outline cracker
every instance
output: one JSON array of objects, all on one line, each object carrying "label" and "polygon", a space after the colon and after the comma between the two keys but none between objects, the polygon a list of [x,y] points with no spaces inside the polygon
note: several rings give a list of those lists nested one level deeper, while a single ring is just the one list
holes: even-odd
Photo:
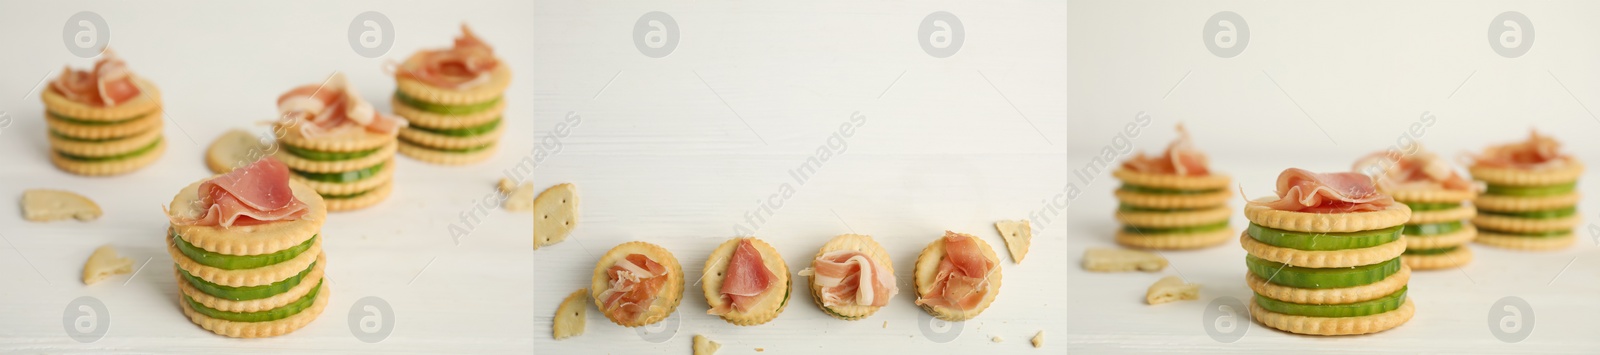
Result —
[{"label": "cracker", "polygon": [[352,152],[369,150],[378,148],[395,141],[399,131],[393,134],[383,134],[371,132],[364,129],[353,128],[342,130],[337,133],[323,136],[311,137],[306,137],[295,124],[280,119],[272,126],[279,143],[312,150],[328,152]]},{"label": "cracker", "polygon": [[1453,203],[1471,200],[1478,195],[1476,191],[1471,189],[1465,190],[1437,188],[1412,188],[1408,189],[1382,189],[1382,192],[1390,195],[1394,200],[1402,202],[1419,203]]},{"label": "cracker", "polygon": [[713,355],[720,349],[721,344],[710,340],[704,336],[697,333],[693,338],[693,346],[692,344],[693,355]]},{"label": "cracker", "polygon": [[[275,149],[274,157],[282,162],[291,169],[298,171],[313,173],[332,173],[359,170],[369,168],[379,164],[392,162],[397,148],[397,143],[392,141],[381,147],[375,152],[359,158],[343,160],[322,161],[306,159],[295,155],[283,149]],[[387,170],[392,169],[392,165],[383,168]]]},{"label": "cracker", "polygon": [[80,141],[63,138],[53,134],[47,135],[49,146],[54,150],[70,155],[86,157],[101,157],[118,155],[132,152],[148,146],[158,139],[162,139],[162,131],[158,129],[152,129],[130,136],[103,141]]},{"label": "cracker", "polygon": [[1487,231],[1480,231],[1474,241],[1477,243],[1506,249],[1538,251],[1565,249],[1570,246],[1576,241],[1576,237],[1571,233],[1559,236],[1545,236],[1537,237],[1501,234]]},{"label": "cracker", "polygon": [[351,198],[342,198],[326,199],[329,212],[334,212],[349,211],[361,209],[373,206],[385,200],[391,195],[394,188],[392,181],[386,179],[383,183],[363,194],[359,196]]},{"label": "cracker", "polygon": [[[842,234],[831,239],[821,247],[812,259],[812,264],[818,258],[827,253],[835,251],[849,250],[858,251],[866,255],[878,265],[883,267],[890,275],[894,275],[894,264],[888,252],[870,236],[854,234]],[[822,287],[817,284],[813,278],[810,287],[813,302],[828,315],[841,320],[860,320],[872,315],[882,307],[855,304],[830,306],[823,303]]]},{"label": "cracker", "polygon": [[391,106],[397,116],[403,117],[413,126],[424,127],[436,129],[457,129],[478,126],[502,117],[505,109],[507,100],[501,99],[490,109],[480,112],[462,115],[446,115],[425,111],[409,106],[397,99],[391,98]]},{"label": "cracker", "polygon": [[110,124],[85,124],[66,121],[50,113],[46,113],[46,124],[49,129],[64,136],[81,139],[111,139],[127,137],[150,131],[160,131],[164,124],[163,111],[159,109],[148,114],[134,118],[125,122]]},{"label": "cracker", "polygon": [[1317,251],[1310,251],[1278,247],[1259,242],[1246,234],[1241,234],[1240,241],[1241,245],[1249,254],[1265,260],[1286,264],[1292,266],[1315,268],[1341,268],[1375,264],[1399,257],[1407,247],[1406,238],[1371,247],[1341,250]]},{"label": "cracker", "polygon": [[244,130],[232,129],[220,136],[208,146],[205,159],[207,167],[216,174],[223,174],[238,167],[247,165],[256,161],[272,152],[273,147],[268,144],[263,144],[260,137]]},{"label": "cracker", "polygon": [[318,280],[322,280],[325,274],[326,260],[324,255],[318,255],[317,262],[312,266],[312,270],[305,275],[298,284],[283,293],[260,299],[235,301],[216,297],[200,291],[190,284],[184,277],[181,270],[173,269],[181,293],[209,308],[231,312],[255,312],[268,310],[284,306],[300,299],[318,286]]},{"label": "cracker", "polygon": [[1156,174],[1140,172],[1120,168],[1112,173],[1114,177],[1128,184],[1168,189],[1191,190],[1221,189],[1228,187],[1231,182],[1230,176],[1215,174],[1200,176],[1186,176],[1167,174]]},{"label": "cracker", "polygon": [[534,217],[534,250],[564,241],[578,224],[580,207],[576,186],[570,183],[564,183],[549,188],[542,192],[535,200],[533,205]]},{"label": "cracker", "polygon": [[29,221],[38,222],[47,222],[68,219],[76,219],[80,221],[92,221],[101,217],[103,213],[101,209],[93,200],[78,194],[69,191],[46,189],[29,189],[24,191],[21,202],[24,218]]},{"label": "cracker", "polygon": [[995,223],[995,227],[1002,237],[1015,263],[1019,264],[1025,257],[1031,245],[1031,239],[1033,236],[1031,232],[1031,223],[1027,220],[1019,220],[1015,221],[1000,221]]},{"label": "cracker", "polygon": [[1168,228],[1204,225],[1228,219],[1235,211],[1224,204],[1213,207],[1195,210],[1164,212],[1153,211],[1149,212],[1116,210],[1115,216],[1118,221],[1126,225],[1147,228]]},{"label": "cracker", "polygon": [[1148,252],[1134,250],[1107,248],[1088,248],[1083,255],[1083,266],[1085,270],[1093,272],[1119,272],[1138,271],[1153,272],[1162,270],[1168,265],[1168,261],[1160,255]]},{"label": "cracker", "polygon": [[443,165],[467,165],[481,162],[493,157],[499,147],[498,143],[483,149],[467,153],[445,152],[415,145],[402,141],[398,149],[400,153],[419,161]]},{"label": "cracker", "polygon": [[501,178],[499,185],[499,191],[507,196],[502,205],[504,209],[514,212],[531,212],[533,209],[533,205],[535,197],[534,190],[531,182],[526,182],[519,186],[507,178]]},{"label": "cracker", "polygon": [[1404,264],[1413,269],[1420,270],[1434,270],[1452,268],[1467,264],[1473,259],[1473,253],[1468,246],[1463,245],[1452,251],[1440,254],[1422,255],[1414,255],[1410,254],[1402,256]]},{"label": "cracker", "polygon": [[1508,216],[1484,214],[1479,214],[1472,219],[1472,224],[1487,229],[1508,232],[1540,232],[1570,230],[1579,224],[1581,216],[1577,214],[1562,217],[1548,218],[1527,218]]},{"label": "cracker", "polygon": [[133,272],[134,259],[119,256],[110,245],[103,245],[95,250],[85,262],[82,276],[82,280],[85,285],[91,285],[114,275],[128,274]]},{"label": "cracker", "polygon": [[58,168],[66,172],[86,176],[108,176],[124,174],[133,172],[151,164],[158,160],[165,152],[167,145],[166,140],[161,140],[153,150],[140,155],[118,160],[98,162],[84,162],[72,160],[63,156],[58,152],[52,150],[50,156],[51,162]]},{"label": "cracker", "polygon": [[167,239],[167,248],[177,267],[205,281],[224,286],[239,287],[257,286],[266,285],[281,281],[299,274],[321,258],[323,253],[321,238],[313,242],[312,246],[292,259],[275,264],[251,269],[227,270],[201,264],[189,258],[179,251],[169,235]]},{"label": "cracker", "polygon": [[1133,192],[1120,188],[1114,191],[1115,196],[1121,203],[1133,206],[1148,208],[1168,209],[1212,207],[1225,204],[1235,196],[1227,190],[1219,190],[1215,192],[1183,195],[1143,193]]},{"label": "cracker", "polygon": [[1246,272],[1247,285],[1256,293],[1274,299],[1288,302],[1306,304],[1345,304],[1366,301],[1381,298],[1394,293],[1407,286],[1412,273],[1410,268],[1402,266],[1399,271],[1375,283],[1352,287],[1324,289],[1310,289],[1290,287],[1274,284],[1250,272]]},{"label": "cracker", "polygon": [[1468,168],[1473,179],[1497,185],[1522,186],[1532,186],[1562,184],[1577,181],[1583,170],[1583,163],[1571,157],[1560,157],[1567,162],[1559,166],[1537,170],[1529,170],[1506,167],[1490,167],[1475,165]]},{"label": "cracker", "polygon": [[1479,209],[1490,211],[1518,212],[1555,209],[1575,206],[1581,198],[1580,192],[1575,191],[1560,195],[1532,197],[1515,196],[1483,195],[1478,196],[1472,203]]},{"label": "cracker", "polygon": [[1473,226],[1469,224],[1464,224],[1461,229],[1449,233],[1423,236],[1409,235],[1404,236],[1408,249],[1420,250],[1425,249],[1435,249],[1461,245],[1471,242],[1477,234],[1477,229]]},{"label": "cracker", "polygon": [[202,328],[224,336],[239,338],[258,338],[278,336],[290,333],[303,327],[316,319],[326,308],[331,292],[330,288],[326,282],[322,282],[322,286],[311,306],[292,316],[272,321],[262,322],[238,322],[216,319],[195,312],[180,293],[179,298],[179,303],[185,315]]},{"label": "cracker", "polygon": [[587,311],[587,289],[579,289],[565,298],[558,308],[553,320],[553,337],[558,340],[583,335],[586,327]]},{"label": "cracker", "polygon": [[421,147],[439,149],[468,149],[498,142],[505,131],[505,121],[501,123],[489,131],[481,134],[466,136],[449,136],[408,127],[401,130],[399,137],[414,145]]},{"label": "cracker", "polygon": [[130,81],[141,90],[141,94],[137,97],[112,107],[105,107],[97,105],[91,105],[70,100],[63,95],[48,87],[41,91],[41,99],[49,111],[84,120],[95,121],[112,121],[131,117],[157,110],[161,105],[161,93],[155,85],[142,77],[132,74]]},{"label": "cracker", "polygon": [[1115,236],[1115,242],[1128,247],[1146,249],[1181,250],[1195,249],[1214,246],[1225,242],[1238,232],[1234,229],[1230,227],[1213,231],[1189,233],[1144,234],[1128,233],[1119,229]]},{"label": "cracker", "polygon": [[[684,278],[682,268],[670,251],[651,243],[635,241],[621,244],[611,249],[598,260],[592,274],[590,291],[592,299],[607,319],[621,326],[632,328],[660,322],[668,317],[681,303],[684,284]],[[610,287],[607,270],[621,260],[632,254],[641,254],[660,264],[668,270],[664,287],[660,290],[654,302],[649,306],[648,310],[635,319],[619,319],[614,315],[604,310],[600,295]]]},{"label": "cracker", "polygon": [[1267,227],[1292,231],[1320,233],[1349,232],[1383,229],[1409,222],[1411,209],[1402,203],[1395,203],[1383,210],[1367,212],[1341,213],[1308,213],[1277,210],[1265,205],[1266,199],[1259,199],[1245,204],[1245,216],[1253,223]]},{"label": "cracker", "polygon": [[725,272],[735,250],[742,240],[749,239],[753,248],[760,254],[765,268],[775,276],[765,291],[759,295],[759,299],[746,313],[733,309],[719,317],[731,324],[742,326],[749,326],[763,324],[774,319],[785,310],[792,285],[792,281],[785,262],[777,250],[762,240],[752,237],[731,238],[720,245],[709,254],[704,265],[700,279],[703,294],[709,307],[714,309],[725,303],[720,291],[725,277]]},{"label": "cracker", "polygon": [[391,157],[383,163],[383,167],[379,168],[372,176],[352,182],[326,182],[307,179],[297,174],[291,174],[291,179],[297,182],[305,184],[320,195],[349,195],[369,191],[392,182],[396,170],[395,159]]},{"label": "cracker", "polygon": [[[993,263],[993,267],[985,278],[988,282],[984,295],[980,302],[969,310],[963,310],[951,307],[939,307],[931,305],[920,305],[922,309],[935,318],[953,322],[969,320],[977,316],[990,306],[999,293],[1002,280],[1002,271],[999,258],[986,241],[971,235],[960,234],[975,240],[985,259]],[[939,266],[945,255],[944,237],[940,237],[929,244],[919,255],[914,268],[914,283],[916,290],[917,298],[922,298],[927,291],[931,289],[936,278]],[[947,235],[954,232],[946,231]]]},{"label": "cracker", "polygon": [[1172,302],[1182,300],[1197,300],[1199,297],[1199,284],[1186,283],[1180,278],[1176,276],[1167,276],[1162,278],[1148,288],[1145,297],[1147,304],[1153,305]]},{"label": "cracker", "polygon": [[[448,105],[460,105],[485,102],[501,96],[509,85],[512,77],[511,71],[503,60],[490,74],[490,80],[485,84],[459,90],[455,89],[438,88],[402,75],[396,75],[397,83],[397,90],[412,98],[429,103]],[[407,61],[418,59],[415,55]]]},{"label": "cracker", "polygon": [[1477,215],[1475,208],[1464,206],[1461,206],[1443,210],[1417,211],[1413,211],[1409,220],[1406,224],[1427,224],[1449,222],[1456,222],[1471,219]]},{"label": "cracker", "polygon": [[1034,348],[1041,348],[1043,344],[1044,340],[1044,332],[1045,331],[1041,330],[1036,333],[1036,335],[1031,339],[1031,343]]},{"label": "cracker", "polygon": [[[296,199],[308,205],[309,212],[302,219],[247,226],[234,227],[178,225],[171,227],[188,243],[211,252],[230,255],[257,255],[273,253],[299,245],[318,234],[326,219],[327,207],[323,199],[308,187],[292,180],[289,185]],[[169,216],[198,216],[206,210],[194,202],[199,200],[198,186],[209,178],[193,183],[181,190],[168,207]]]},{"label": "cracker", "polygon": [[1312,317],[1280,314],[1263,309],[1252,300],[1250,304],[1250,311],[1254,319],[1269,327],[1292,333],[1312,335],[1350,335],[1374,333],[1394,328],[1410,320],[1416,311],[1413,302],[1409,296],[1399,308],[1392,311],[1360,317]]}]

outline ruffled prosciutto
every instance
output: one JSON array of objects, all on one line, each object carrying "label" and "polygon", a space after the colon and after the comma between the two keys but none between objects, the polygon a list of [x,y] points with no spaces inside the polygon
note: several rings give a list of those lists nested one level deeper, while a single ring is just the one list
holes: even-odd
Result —
[{"label": "ruffled prosciutto", "polygon": [[657,297],[657,293],[664,287],[668,277],[666,267],[641,254],[630,254],[610,267],[607,271],[609,287],[599,295],[599,308],[619,319],[632,320],[647,312]]},{"label": "ruffled prosciutto", "polygon": [[199,184],[200,199],[196,204],[206,211],[197,217],[189,218],[169,216],[174,224],[198,226],[219,226],[223,227],[256,225],[279,221],[297,220],[309,213],[309,207],[295,198],[289,184],[290,175],[287,166],[273,158],[267,157],[248,165]]},{"label": "ruffled prosciutto", "polygon": [[1195,147],[1189,134],[1183,125],[1177,124],[1178,138],[1171,143],[1161,155],[1147,156],[1141,152],[1124,162],[1122,167],[1131,171],[1154,174],[1189,176],[1200,176],[1209,175],[1208,158]]},{"label": "ruffled prosciutto", "polygon": [[1473,190],[1475,185],[1454,170],[1448,161],[1431,152],[1425,151],[1419,146],[1413,146],[1416,152],[1412,154],[1404,154],[1398,150],[1390,150],[1371,154],[1357,161],[1353,168],[1358,171],[1374,173],[1377,186],[1386,190],[1429,189]]},{"label": "ruffled prosciutto", "polygon": [[317,137],[337,134],[351,130],[362,129],[368,132],[387,135],[397,134],[398,130],[408,124],[402,119],[377,112],[370,104],[363,100],[342,72],[336,74],[325,83],[320,85],[314,84],[297,87],[281,95],[276,102],[283,119],[299,127],[301,134],[307,137]]},{"label": "ruffled prosciutto", "polygon": [[1531,131],[1527,141],[1491,146],[1480,155],[1470,156],[1476,166],[1535,170],[1559,167],[1566,163],[1567,155],[1560,153],[1560,143],[1551,137],[1540,134],[1536,131]]},{"label": "ruffled prosciutto", "polygon": [[111,50],[107,48],[91,70],[85,71],[75,70],[69,66],[64,68],[62,74],[50,84],[50,90],[72,101],[92,106],[111,107],[132,100],[142,93],[134,83],[132,74],[127,68],[126,63]]},{"label": "ruffled prosciutto", "polygon": [[915,304],[971,310],[981,302],[988,290],[988,277],[995,267],[994,263],[983,256],[979,241],[972,237],[947,231],[944,237],[945,254],[939,265],[936,277],[931,289],[916,300]]},{"label": "ruffled prosciutto", "polygon": [[1316,173],[1296,168],[1290,168],[1281,173],[1277,181],[1277,200],[1261,202],[1267,206],[1276,210],[1312,213],[1332,213],[1361,212],[1382,210],[1394,204],[1394,200],[1388,195],[1379,192],[1369,176],[1354,172],[1332,173]]},{"label": "ruffled prosciutto", "polygon": [[470,88],[489,83],[492,71],[501,63],[495,56],[492,48],[476,36],[466,24],[461,25],[462,35],[456,38],[452,48],[420,51],[400,66],[399,75],[414,79],[435,87],[458,90]]},{"label": "ruffled prosciutto", "polygon": [[729,260],[719,292],[722,296],[724,302],[709,310],[707,314],[718,315],[726,314],[731,311],[748,312],[753,305],[759,301],[759,296],[769,289],[777,277],[764,264],[761,254],[752,244],[751,239],[741,239]]},{"label": "ruffled prosciutto", "polygon": [[877,264],[872,258],[862,252],[850,250],[839,250],[822,254],[813,261],[813,267],[801,271],[801,275],[812,277],[814,284],[820,286],[823,304],[829,306],[867,306],[880,307],[888,304],[889,299],[898,293],[895,276],[882,265]]}]

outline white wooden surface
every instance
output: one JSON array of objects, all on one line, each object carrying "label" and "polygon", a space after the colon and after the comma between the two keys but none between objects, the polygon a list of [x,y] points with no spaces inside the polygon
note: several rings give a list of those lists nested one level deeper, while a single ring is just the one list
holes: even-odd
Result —
[{"label": "white wooden surface", "polygon": [[[245,341],[217,336],[190,323],[179,311],[171,261],[163,245],[164,218],[160,209],[183,185],[209,175],[201,160],[205,145],[229,128],[260,128],[251,124],[274,117],[274,98],[292,86],[321,81],[336,69],[345,71],[374,105],[386,111],[394,80],[380,71],[381,60],[357,56],[346,41],[346,29],[354,15],[369,10],[384,12],[396,27],[395,44],[385,58],[399,61],[416,49],[448,45],[461,21],[469,21],[519,73],[534,73],[527,2],[323,2],[219,3],[194,1],[122,2],[6,2],[0,5],[0,48],[6,48],[0,67],[0,106],[14,121],[0,132],[0,200],[17,201],[26,188],[63,188],[97,199],[107,214],[96,222],[25,223],[16,202],[0,203],[0,347],[0,353],[118,352],[123,353],[252,353],[312,352],[527,353],[533,348],[532,254],[528,251],[532,217],[495,210],[457,246],[446,228],[490,190],[503,171],[531,152],[535,86],[531,75],[519,74],[509,92],[504,149],[489,163],[455,169],[399,158],[396,192],[386,203],[364,211],[332,214],[323,232],[332,298],[321,318],[290,336]],[[67,63],[81,68],[92,62],[68,55],[59,32],[68,16],[83,10],[97,11],[111,26],[113,46],[129,61],[132,69],[161,85],[169,118],[164,129],[170,148],[158,163],[135,174],[110,178],[80,178],[56,170],[48,163],[44,121],[35,83]],[[94,296],[106,304],[110,321],[104,338],[83,344],[68,337],[62,321],[67,303],[81,296]],[[392,306],[395,326],[386,340],[371,345],[355,337],[347,320],[353,303],[364,296],[382,297]],[[85,287],[79,280],[82,262],[95,247],[109,243],[144,267],[137,273]]]},{"label": "white wooden surface", "polygon": [[[796,292],[784,314],[766,325],[738,328],[709,315],[698,285],[688,285],[679,312],[680,325],[651,331],[671,335],[662,344],[605,320],[592,305],[585,336],[557,341],[548,335],[555,308],[568,293],[587,286],[597,257],[617,244],[642,239],[673,251],[692,283],[713,247],[735,235],[734,226],[785,182],[794,183],[786,172],[804,163],[854,111],[867,117],[844,151],[830,160],[754,233],[778,248],[793,272],[806,267],[819,246],[834,235],[851,232],[872,235],[892,253],[900,280],[908,280],[916,253],[947,229],[976,234],[999,250],[1004,247],[991,222],[1025,218],[1058,191],[1065,176],[1065,4],[1018,1],[977,3],[896,1],[742,2],[732,6],[683,1],[582,2],[546,1],[535,4],[537,139],[546,139],[569,111],[583,118],[561,142],[563,149],[538,166],[538,187],[568,181],[580,186],[582,223],[568,242],[534,252],[534,336],[536,354],[688,353],[693,334],[704,334],[725,345],[720,354],[905,353],[1059,353],[1065,350],[1064,227],[1061,213],[1035,237],[1033,250],[1021,266],[1003,255],[1004,285],[996,303],[976,319],[965,323],[954,340],[942,344],[922,335],[909,282],[891,304],[869,319],[851,322],[832,319],[816,308],[805,291]],[[968,32],[963,49],[951,58],[933,59],[916,44],[917,24],[930,13],[943,10],[958,15]],[[650,10],[670,13],[682,30],[680,46],[664,59],[648,58],[636,50],[630,36],[635,21]],[[1042,329],[1050,340],[1042,351],[1029,347],[1027,339]]]}]

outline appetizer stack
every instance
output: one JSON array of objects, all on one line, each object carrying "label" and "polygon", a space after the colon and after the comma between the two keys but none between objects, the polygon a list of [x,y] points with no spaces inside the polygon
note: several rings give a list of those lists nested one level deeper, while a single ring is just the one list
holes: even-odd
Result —
[{"label": "appetizer stack", "polygon": [[1489,147],[1483,154],[1474,157],[1470,172],[1474,179],[1487,183],[1486,191],[1474,201],[1479,213],[1471,220],[1479,231],[1477,242],[1502,248],[1528,250],[1553,250],[1568,247],[1576,240],[1572,230],[1580,221],[1575,207],[1580,197],[1575,186],[1584,166],[1575,158],[1560,152],[1560,144],[1552,138],[1533,131],[1527,141]]},{"label": "appetizer stack", "polygon": [[808,268],[800,271],[799,275],[811,277],[810,289],[814,303],[830,316],[844,320],[858,320],[870,316],[888,303],[898,292],[892,261],[888,253],[868,235],[845,234],[835,237],[821,247]]},{"label": "appetizer stack", "polygon": [[52,163],[61,170],[78,175],[97,176],[117,175],[134,171],[151,164],[163,154],[166,147],[162,134],[163,118],[160,92],[153,83],[134,75],[113,51],[107,49],[91,70],[82,71],[67,67],[41,94],[46,112]]},{"label": "appetizer stack", "polygon": [[629,242],[614,247],[601,257],[594,270],[590,289],[596,306],[606,318],[619,325],[626,327],[637,327],[659,322],[667,318],[676,308],[682,299],[684,280],[681,266],[669,251],[659,246],[644,242]]},{"label": "appetizer stack", "polygon": [[1393,328],[1411,319],[1416,309],[1406,293],[1411,270],[1400,259],[1407,246],[1402,236],[1402,225],[1410,219],[1411,210],[1376,189],[1369,177],[1358,173],[1316,173],[1292,168],[1281,173],[1277,181],[1277,197],[1250,201],[1245,208],[1245,215],[1252,223],[1240,239],[1241,246],[1246,250],[1247,283],[1256,294],[1250,307],[1253,318],[1270,327],[1293,333],[1317,335],[1343,335],[1373,333]]},{"label": "appetizer stack", "polygon": [[1129,247],[1153,249],[1192,249],[1216,245],[1227,241],[1235,232],[1228,223],[1232,212],[1226,204],[1233,197],[1226,188],[1230,182],[1229,176],[1213,173],[1209,170],[1207,157],[1196,149],[1184,127],[1179,124],[1177,137],[1160,156],[1147,156],[1141,153],[1125,162],[1112,174],[1124,183],[1114,192],[1120,203],[1115,218],[1125,225],[1116,235],[1116,242]]},{"label": "appetizer stack", "polygon": [[337,73],[323,84],[313,84],[297,87],[280,96],[277,101],[281,117],[274,125],[274,132],[279,136],[277,152],[273,155],[290,168],[295,179],[308,185],[324,198],[330,211],[344,211],[369,207],[386,199],[393,190],[394,156],[397,147],[396,134],[407,124],[404,120],[376,112],[369,103],[364,101],[342,73]]},{"label": "appetizer stack", "polygon": [[767,243],[752,237],[735,238],[723,243],[709,255],[703,271],[701,282],[704,295],[709,306],[708,314],[717,315],[732,324],[746,326],[763,324],[777,317],[786,307],[792,284],[786,264],[779,253]]},{"label": "appetizer stack", "polygon": [[320,315],[328,303],[330,292],[324,277],[326,264],[319,232],[326,219],[326,207],[323,200],[308,186],[292,181],[287,167],[273,158],[264,158],[250,165],[186,186],[172,201],[166,212],[171,223],[167,238],[168,250],[175,263],[182,312],[193,322],[205,329],[224,336],[248,338],[269,337],[290,333],[306,325]]},{"label": "appetizer stack", "polygon": [[1474,259],[1471,250],[1466,245],[1477,236],[1476,227],[1464,222],[1475,217],[1475,208],[1467,203],[1475,197],[1477,190],[1474,184],[1459,174],[1447,161],[1417,145],[1412,145],[1413,153],[1405,154],[1398,150],[1375,153],[1359,160],[1353,168],[1374,177],[1379,191],[1406,205],[1413,211],[1402,230],[1407,247],[1402,259],[1408,267],[1415,270],[1428,270],[1448,268],[1464,265]]},{"label": "appetizer stack", "polygon": [[455,39],[453,48],[419,51],[401,64],[395,74],[398,88],[391,103],[396,114],[406,118],[412,124],[400,133],[400,152],[415,159],[435,164],[458,165],[483,161],[492,156],[503,133],[502,117],[505,107],[503,95],[510,82],[512,72],[495,55],[491,47],[477,37],[463,24],[461,36]]},{"label": "appetizer stack", "polygon": [[914,274],[917,299],[914,303],[936,318],[948,321],[963,321],[976,317],[992,303],[998,294],[1002,279],[998,256],[988,244],[975,236],[947,231],[944,236],[930,243],[920,254],[915,265]]}]

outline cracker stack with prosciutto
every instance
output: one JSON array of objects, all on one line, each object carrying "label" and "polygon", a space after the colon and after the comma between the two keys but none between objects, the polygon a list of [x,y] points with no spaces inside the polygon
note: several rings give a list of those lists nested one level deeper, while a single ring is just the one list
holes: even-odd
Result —
[{"label": "cracker stack with prosciutto", "polygon": [[484,161],[493,155],[503,134],[503,115],[506,105],[503,95],[511,80],[510,68],[494,54],[492,48],[463,24],[461,35],[454,40],[454,47],[419,51],[410,57],[396,69],[397,90],[391,101],[396,114],[409,120],[411,125],[401,131],[399,152],[415,159],[435,164],[460,165]]},{"label": "cracker stack with prosciutto", "polygon": [[268,156],[244,167],[188,185],[172,201],[166,212],[170,222],[167,240],[168,250],[175,263],[180,308],[189,319],[206,330],[229,337],[254,338],[283,335],[303,327],[317,318],[329,302],[330,290],[324,275],[326,264],[319,232],[326,219],[326,204],[310,186],[291,180],[288,167]]},{"label": "cracker stack with prosciutto", "polygon": [[1522,250],[1556,250],[1568,247],[1576,240],[1572,230],[1581,222],[1575,206],[1581,197],[1575,186],[1583,170],[1583,164],[1575,158],[1560,151],[1560,143],[1550,137],[1532,131],[1527,141],[1493,146],[1473,157],[1469,170],[1473,179],[1487,183],[1486,191],[1474,200],[1478,213],[1471,221],[1479,231],[1477,243],[1503,248]]},{"label": "cracker stack with prosciutto", "polygon": [[331,211],[356,210],[374,205],[386,199],[393,190],[394,162],[398,132],[407,125],[404,120],[377,112],[359,94],[342,73],[336,73],[325,82],[300,86],[281,95],[276,101],[281,117],[273,126],[279,140],[274,156],[290,168],[293,178],[310,186],[325,199]]},{"label": "cracker stack with prosciutto", "polygon": [[946,231],[944,235],[930,243],[920,254],[915,265],[914,273],[917,298],[914,303],[934,317],[948,321],[963,321],[976,317],[992,303],[999,293],[1002,277],[999,259],[988,243],[972,235]]},{"label": "cracker stack with prosciutto", "polygon": [[888,303],[898,292],[897,283],[892,261],[882,246],[866,235],[847,234],[837,236],[823,245],[811,262],[811,266],[799,272],[800,276],[808,276],[811,281],[810,289],[814,303],[830,316],[844,320],[859,320],[870,316]]},{"label": "cracker stack with prosciutto", "polygon": [[1229,176],[1210,171],[1208,158],[1196,148],[1182,125],[1177,125],[1178,138],[1169,145],[1161,155],[1150,156],[1140,153],[1124,162],[1113,174],[1124,183],[1114,192],[1120,203],[1115,215],[1124,227],[1116,233],[1115,241],[1124,246],[1147,249],[1192,249],[1218,245],[1230,239],[1236,231],[1230,225],[1231,210],[1226,203],[1234,196],[1226,189],[1230,182]]},{"label": "cracker stack with prosciutto", "polygon": [[162,156],[166,147],[162,130],[164,119],[160,92],[154,84],[130,71],[125,62],[108,48],[91,70],[79,70],[68,67],[42,91],[41,97],[46,109],[46,122],[49,129],[48,141],[51,148],[51,161],[57,168],[70,173],[88,176],[105,176],[129,173],[151,164]]},{"label": "cracker stack with prosciutto", "polygon": [[1400,259],[1407,246],[1401,226],[1409,220],[1412,210],[1377,189],[1370,177],[1357,173],[1318,173],[1292,168],[1281,173],[1277,180],[1275,197],[1252,200],[1245,205],[1245,214],[1252,224],[1240,238],[1241,246],[1246,250],[1247,284],[1256,293],[1250,307],[1253,318],[1269,327],[1293,333],[1315,335],[1346,335],[1378,332],[1396,327],[1411,319],[1415,311],[1413,303],[1407,296],[1407,286],[1411,272]]},{"label": "cracker stack with prosciutto", "polygon": [[1379,191],[1406,205],[1413,211],[1402,232],[1408,246],[1401,259],[1412,270],[1432,270],[1457,267],[1470,262],[1474,257],[1468,245],[1477,234],[1476,228],[1465,221],[1475,217],[1476,209],[1468,203],[1474,198],[1478,190],[1475,184],[1458,173],[1448,161],[1414,144],[1410,153],[1394,150],[1374,153],[1359,160],[1354,167],[1355,171],[1367,173],[1373,177]]},{"label": "cracker stack with prosciutto", "polygon": [[682,299],[684,280],[681,266],[672,254],[662,247],[650,243],[637,241],[622,244],[613,248],[601,257],[594,270],[590,289],[596,306],[606,318],[619,325],[632,328],[656,323],[665,319],[674,311]]},{"label": "cracker stack with prosciutto", "polygon": [[786,307],[792,284],[785,261],[771,245],[753,237],[732,238],[723,243],[708,256],[701,279],[703,292],[710,309],[707,313],[720,316],[724,320],[734,325],[746,326],[763,324],[777,317]]}]

